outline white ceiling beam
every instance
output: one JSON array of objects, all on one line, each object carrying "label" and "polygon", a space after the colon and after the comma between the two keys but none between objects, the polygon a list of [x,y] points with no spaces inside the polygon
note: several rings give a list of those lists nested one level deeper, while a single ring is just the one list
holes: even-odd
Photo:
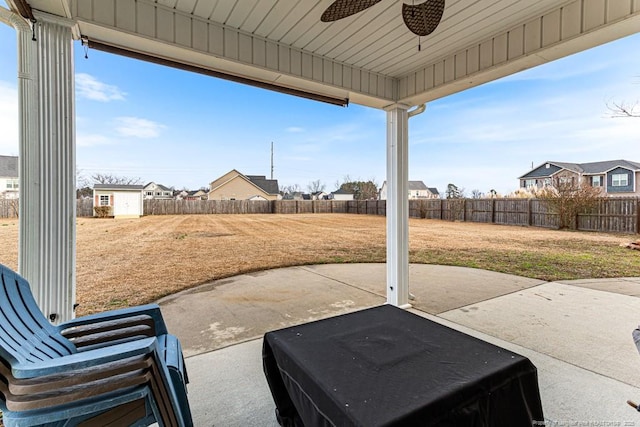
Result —
[{"label": "white ceiling beam", "polygon": [[194,17],[185,13],[156,4],[144,2],[117,2],[113,0],[101,0],[98,7],[95,2],[76,2],[73,14],[83,32],[90,34],[90,38],[100,43],[136,51],[147,55],[165,58],[203,68],[278,85],[286,82],[290,88],[303,91],[313,88],[321,90],[323,95],[349,97],[349,93],[355,92],[380,101],[376,104],[387,106],[396,96],[395,79],[352,66],[224,25]]}]

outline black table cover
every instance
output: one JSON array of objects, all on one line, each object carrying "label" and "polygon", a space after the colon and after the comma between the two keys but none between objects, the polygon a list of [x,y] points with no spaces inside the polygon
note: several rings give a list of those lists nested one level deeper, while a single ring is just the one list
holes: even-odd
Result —
[{"label": "black table cover", "polygon": [[539,393],[536,368],[527,358],[390,305],[378,307],[275,331],[265,334],[263,348],[263,367],[275,403],[278,420],[282,426],[457,426],[497,426],[512,427],[542,425],[543,414]]}]

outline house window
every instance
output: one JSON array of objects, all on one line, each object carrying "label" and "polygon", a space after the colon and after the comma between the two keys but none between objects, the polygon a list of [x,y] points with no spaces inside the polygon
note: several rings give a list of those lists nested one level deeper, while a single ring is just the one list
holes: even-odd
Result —
[{"label": "house window", "polygon": [[19,187],[18,180],[8,180],[6,184],[6,188],[9,189],[18,189]]},{"label": "house window", "polygon": [[628,186],[628,174],[613,174],[612,177],[612,186],[616,187],[621,186]]},{"label": "house window", "polygon": [[593,176],[591,179],[591,184],[593,187],[597,187],[602,186],[602,177],[600,176]]},{"label": "house window", "polygon": [[148,196],[153,196],[153,191],[147,191],[146,194]]},{"label": "house window", "polygon": [[109,206],[109,195],[100,195],[99,205],[102,206]]},{"label": "house window", "polygon": [[558,180],[559,185],[564,186],[573,186],[574,184],[574,177],[570,176],[560,176]]},{"label": "house window", "polygon": [[528,179],[526,180],[525,181],[525,186],[523,187],[528,188],[535,187],[537,183],[537,180],[533,179]]}]

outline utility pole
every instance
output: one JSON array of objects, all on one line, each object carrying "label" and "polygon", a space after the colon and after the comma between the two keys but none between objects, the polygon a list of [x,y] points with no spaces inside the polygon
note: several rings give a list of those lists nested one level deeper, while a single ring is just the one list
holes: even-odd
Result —
[{"label": "utility pole", "polygon": [[271,174],[270,179],[273,180],[274,168],[273,155],[274,147],[273,140],[271,143]]}]

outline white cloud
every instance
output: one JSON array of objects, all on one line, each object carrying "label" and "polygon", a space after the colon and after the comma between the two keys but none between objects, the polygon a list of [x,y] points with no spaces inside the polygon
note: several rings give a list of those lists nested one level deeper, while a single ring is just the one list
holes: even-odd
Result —
[{"label": "white cloud", "polygon": [[76,93],[80,96],[92,100],[103,102],[107,102],[115,100],[124,100],[126,93],[122,91],[116,86],[107,84],[100,81],[91,75],[84,73],[78,73],[75,75],[76,89]]},{"label": "white cloud", "polygon": [[134,117],[119,117],[115,119],[117,132],[120,136],[142,138],[144,139],[155,138],[159,136],[161,131],[165,126],[159,123],[146,119]]},{"label": "white cloud", "polygon": [[0,130],[0,154],[7,155],[18,155],[19,140],[18,95],[17,88],[6,82],[0,81]]}]

